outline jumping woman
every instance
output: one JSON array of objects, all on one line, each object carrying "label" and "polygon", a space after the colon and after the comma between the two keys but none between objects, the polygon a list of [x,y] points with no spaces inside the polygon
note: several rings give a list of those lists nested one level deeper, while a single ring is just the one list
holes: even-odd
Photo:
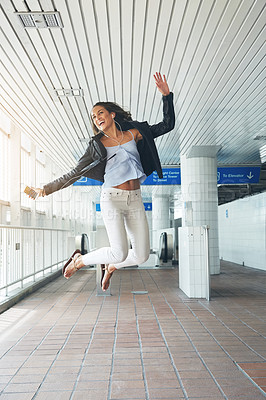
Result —
[{"label": "jumping woman", "polygon": [[[103,182],[100,202],[103,219],[109,239],[110,247],[101,248],[82,255],[79,250],[75,251],[64,266],[63,271],[65,278],[69,278],[82,267],[93,264],[99,264],[103,265],[102,291],[108,290],[112,274],[118,269],[143,263],[148,259],[150,251],[148,225],[141,194],[140,185],[153,171],[157,171],[159,177],[162,178],[162,170],[154,139],[174,129],[175,119],[172,94],[169,89],[165,76],[157,72],[154,76],[156,85],[163,98],[163,121],[154,125],[150,125],[146,122],[133,121],[130,113],[124,110],[114,102],[99,102],[94,105],[91,112],[91,118],[94,134],[85,153],[80,159],[76,167],[68,173],[41,188],[32,188],[32,193],[37,192],[39,196],[48,195],[72,184],[82,176],[88,177]],[[127,237],[129,237],[132,246],[129,250]],[[32,199],[34,195],[29,194]]]}]

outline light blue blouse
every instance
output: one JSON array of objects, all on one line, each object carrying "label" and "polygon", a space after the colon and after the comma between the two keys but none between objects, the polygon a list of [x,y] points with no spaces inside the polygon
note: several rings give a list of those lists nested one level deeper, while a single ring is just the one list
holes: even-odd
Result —
[{"label": "light blue blouse", "polygon": [[139,179],[141,184],[146,178],[143,168],[141,164],[140,157],[134,137],[133,133],[130,131],[133,139],[126,143],[119,145],[110,147],[106,147],[107,153],[107,161],[105,171],[103,188],[108,188],[112,187],[117,186],[129,180],[135,179]]}]

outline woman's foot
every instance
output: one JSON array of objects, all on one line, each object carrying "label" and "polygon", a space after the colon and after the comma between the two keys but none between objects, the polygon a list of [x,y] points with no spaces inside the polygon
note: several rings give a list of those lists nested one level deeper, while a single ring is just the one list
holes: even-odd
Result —
[{"label": "woman's foot", "polygon": [[67,280],[68,279],[77,271],[85,265],[82,260],[81,254],[80,253],[77,253],[73,256],[72,260],[66,268],[64,272],[64,276]]},{"label": "woman's foot", "polygon": [[102,280],[102,290],[105,291],[109,288],[110,282],[111,276],[112,278],[113,272],[117,269],[112,265],[108,265],[108,263],[105,267],[105,273]]}]

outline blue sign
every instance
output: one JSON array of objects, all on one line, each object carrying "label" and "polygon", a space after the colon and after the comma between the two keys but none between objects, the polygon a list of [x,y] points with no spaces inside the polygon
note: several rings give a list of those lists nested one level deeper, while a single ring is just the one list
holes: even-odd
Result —
[{"label": "blue sign", "polygon": [[101,186],[103,183],[99,181],[91,179],[86,177],[85,177],[80,178],[80,179],[73,183],[74,186]]},{"label": "blue sign", "polygon": [[240,166],[238,167],[221,167],[217,168],[217,183],[220,184],[240,184],[253,183],[257,183],[259,182],[260,174],[260,167],[252,166],[251,167],[247,166],[247,167]]},{"label": "blue sign", "polygon": [[[161,180],[158,176],[157,172],[154,172],[149,176],[146,179],[142,184],[143,185],[180,185],[181,183],[181,179],[180,168],[163,168],[163,177]],[[86,177],[83,177],[77,181],[72,185],[77,186],[99,186],[103,183]]]},{"label": "blue sign", "polygon": [[180,168],[163,168],[163,177],[161,180],[158,176],[157,172],[154,172],[149,176],[147,178],[142,184],[143,185],[180,185],[181,183],[181,175]]},{"label": "blue sign", "polygon": [[[146,202],[142,203],[144,204],[145,211],[152,211],[152,203],[150,202]],[[100,212],[101,210],[100,204],[98,203],[96,203],[96,212]]]},{"label": "blue sign", "polygon": [[152,211],[152,202],[144,202],[145,211]]},{"label": "blue sign", "polygon": [[[260,173],[260,167],[256,166],[240,166],[238,167],[231,166],[227,167],[217,167],[217,184],[240,184],[255,183],[259,183]],[[158,178],[158,173],[154,172],[149,176],[146,179],[141,185],[181,185],[181,171],[179,167],[175,168],[163,168],[163,179]],[[86,177],[83,177],[77,181],[72,185],[76,186],[101,186],[103,183]]]}]

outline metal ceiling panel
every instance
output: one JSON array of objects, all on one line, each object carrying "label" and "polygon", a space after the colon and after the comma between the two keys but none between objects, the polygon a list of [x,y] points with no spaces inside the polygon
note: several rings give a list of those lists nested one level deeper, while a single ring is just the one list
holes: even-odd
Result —
[{"label": "metal ceiling panel", "polygon": [[[162,119],[162,101],[153,81],[153,73],[160,71],[166,74],[170,87],[174,93],[176,125],[172,132],[155,140],[163,165],[177,165],[180,161],[180,154],[187,152],[192,145],[220,144],[222,148],[218,155],[218,164],[260,164],[260,149],[265,143],[266,116],[265,93],[266,62],[265,57],[265,25],[266,15],[265,0],[59,0],[1,0],[0,7],[1,95],[1,105],[54,160],[60,160],[60,167],[67,169],[72,167],[85,150],[87,141],[92,133],[89,117],[93,104],[101,100],[115,101],[131,111],[133,118],[156,123]],[[59,12],[64,28],[38,29],[24,29],[15,12]],[[85,96],[57,98],[55,90],[81,89]],[[254,140],[259,131],[261,140]]]}]

